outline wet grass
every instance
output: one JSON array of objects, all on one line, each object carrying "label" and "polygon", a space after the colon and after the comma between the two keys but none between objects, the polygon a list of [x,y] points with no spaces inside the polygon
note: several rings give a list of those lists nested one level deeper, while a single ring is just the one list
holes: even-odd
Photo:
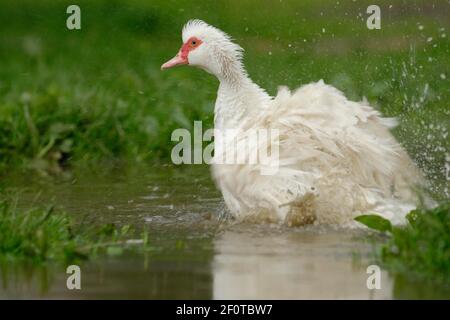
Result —
[{"label": "wet grass", "polygon": [[13,199],[1,199],[0,204],[0,263],[7,263],[16,262],[38,265],[50,262],[63,263],[70,263],[85,260],[101,252],[114,255],[122,252],[126,239],[130,237],[130,226],[118,227],[112,224],[106,224],[100,225],[96,223],[92,224],[85,222],[75,221],[74,217],[51,206],[46,208],[40,207],[34,207],[30,209],[19,209]]},{"label": "wet grass", "polygon": [[405,226],[392,226],[389,221],[376,215],[366,215],[355,218],[356,220],[375,230],[386,233],[388,237],[384,244],[379,247],[377,258],[385,267],[395,274],[408,275],[410,280],[423,281],[429,281],[433,283],[441,285],[450,292],[450,202],[447,201],[432,209],[419,208],[410,212],[407,216],[408,224]]},{"label": "wet grass", "polygon": [[446,202],[435,208],[430,210],[419,209],[412,211],[409,215],[409,223],[405,228],[394,227],[391,232],[391,237],[386,245],[382,246],[381,256],[382,260],[392,271],[431,281],[445,285],[450,291],[450,202]]}]

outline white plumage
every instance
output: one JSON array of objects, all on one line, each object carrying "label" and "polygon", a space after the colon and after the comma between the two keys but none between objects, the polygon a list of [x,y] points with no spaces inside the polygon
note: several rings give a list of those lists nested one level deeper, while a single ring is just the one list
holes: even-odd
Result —
[{"label": "white plumage", "polygon": [[[235,217],[265,219],[296,225],[311,223],[344,224],[351,222],[355,215],[374,212],[385,216],[395,223],[401,223],[405,212],[414,207],[416,199],[411,187],[421,182],[421,174],[388,130],[396,125],[395,119],[384,118],[365,101],[359,102],[350,101],[337,89],[321,81],[303,86],[293,92],[281,86],[276,97],[271,97],[248,77],[242,63],[242,48],[234,43],[224,32],[199,20],[191,20],[183,27],[183,42],[187,43],[192,39],[200,39],[202,44],[188,51],[186,63],[199,67],[215,75],[220,82],[215,108],[215,129],[237,129],[236,140],[244,139],[250,130],[261,129],[277,129],[279,134],[279,141],[275,142],[279,151],[278,171],[272,175],[261,175],[261,164],[212,164],[212,175],[223,195],[226,205]],[[273,149],[274,145],[265,145],[258,142],[239,152],[249,152],[253,149],[264,148]]]}]

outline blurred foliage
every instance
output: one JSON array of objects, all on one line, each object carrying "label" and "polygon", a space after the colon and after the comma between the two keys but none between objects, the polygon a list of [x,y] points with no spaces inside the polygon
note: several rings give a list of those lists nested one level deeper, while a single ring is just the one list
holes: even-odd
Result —
[{"label": "blurred foliage", "polygon": [[66,27],[66,8],[73,2],[62,0],[20,1],[2,0],[0,20],[9,22],[0,25],[0,174],[12,167],[26,167],[48,172],[58,172],[65,166],[119,159],[134,163],[138,162],[169,161],[172,129],[183,127],[191,129],[194,120],[204,120],[204,129],[212,125],[217,80],[200,70],[185,67],[161,73],[160,64],[175,54],[181,44],[181,28],[188,19],[199,18],[219,27],[233,36],[246,50],[245,62],[253,79],[272,94],[283,84],[294,88],[306,83],[322,79],[344,91],[349,98],[359,101],[364,95],[387,116],[398,116],[402,124],[394,132],[430,178],[441,197],[448,197],[448,183],[445,179],[445,156],[449,149],[449,73],[450,51],[447,33],[450,22],[448,2],[442,1],[378,1],[382,14],[382,30],[368,30],[366,26],[366,10],[371,1],[315,1],[311,0],[257,1],[228,0],[206,2],[202,1],[80,0],[82,29],[70,31]]},{"label": "blurred foliage", "polygon": [[409,223],[407,227],[403,228],[394,227],[392,230],[392,237],[388,243],[382,248],[382,259],[392,267],[390,268],[399,272],[408,271],[408,274],[416,274],[419,276],[424,276],[444,284],[450,287],[450,202],[446,202],[435,208],[430,210],[418,209],[410,212],[408,216]]},{"label": "blurred foliage", "polygon": [[430,280],[434,282],[442,284],[450,290],[450,202],[447,201],[432,209],[427,210],[422,208],[411,211],[407,216],[408,224],[405,226],[392,226],[389,221],[379,216],[371,215],[358,216],[356,220],[374,230],[381,231],[387,231],[389,236],[388,240],[381,248],[380,259],[390,270],[400,274],[407,274],[412,278]]}]

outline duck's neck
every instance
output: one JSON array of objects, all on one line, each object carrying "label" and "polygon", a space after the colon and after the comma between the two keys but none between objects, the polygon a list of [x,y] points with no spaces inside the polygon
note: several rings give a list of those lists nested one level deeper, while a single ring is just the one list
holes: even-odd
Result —
[{"label": "duck's neck", "polygon": [[214,120],[215,128],[220,129],[234,129],[240,126],[244,123],[258,114],[263,109],[267,106],[271,98],[267,93],[251,80],[243,67],[240,65],[233,68],[228,72],[220,74],[218,78],[220,82],[215,107],[215,116]]}]

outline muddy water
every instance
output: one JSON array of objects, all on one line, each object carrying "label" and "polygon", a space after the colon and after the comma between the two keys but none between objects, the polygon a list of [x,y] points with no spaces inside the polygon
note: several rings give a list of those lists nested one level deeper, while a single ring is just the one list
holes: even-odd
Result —
[{"label": "muddy water", "polygon": [[103,255],[82,264],[81,290],[67,290],[65,266],[51,265],[44,267],[2,266],[0,282],[0,298],[70,298],[179,299],[348,299],[437,298],[447,295],[423,284],[411,282],[404,278],[394,278],[382,270],[380,290],[368,290],[366,283],[368,275],[365,270],[370,263],[372,246],[365,231],[324,227],[290,228],[271,225],[235,224],[224,218],[224,207],[219,194],[210,180],[207,168],[195,167],[183,170],[160,166],[143,169],[111,170],[94,170],[73,173],[57,180],[31,176],[10,177],[10,188],[22,190],[22,198],[29,202],[38,194],[37,202],[46,203],[50,201],[82,219],[103,223],[131,224],[138,229],[147,229],[151,249],[145,252],[129,250],[118,256]]}]

